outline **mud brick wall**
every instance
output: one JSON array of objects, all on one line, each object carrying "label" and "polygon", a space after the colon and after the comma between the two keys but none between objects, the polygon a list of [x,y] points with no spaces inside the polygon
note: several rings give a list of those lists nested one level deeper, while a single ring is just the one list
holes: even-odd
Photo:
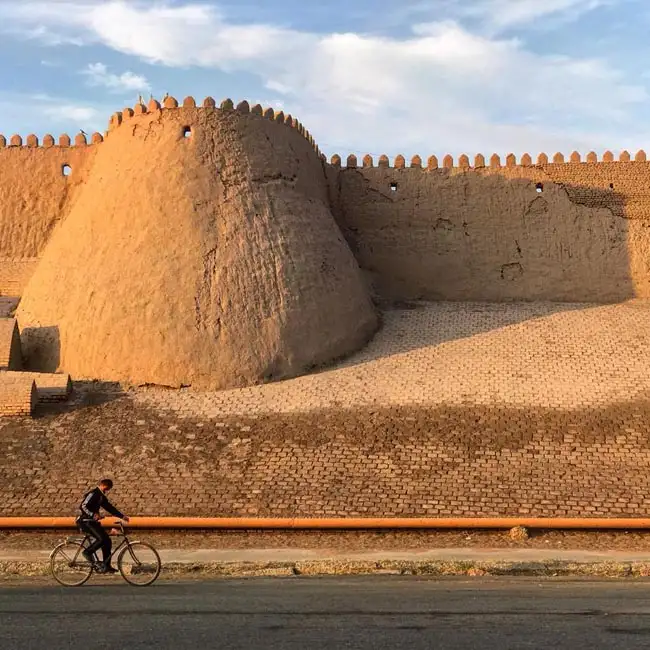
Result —
[{"label": "mud brick wall", "polygon": [[11,377],[6,373],[0,373],[0,417],[9,416],[30,416],[33,412],[37,402],[37,392],[35,383],[32,379],[15,376]]},{"label": "mud brick wall", "polygon": [[[39,258],[57,224],[66,217],[76,199],[78,191],[88,180],[92,173],[95,156],[105,137],[133,116],[159,111],[180,108],[197,108],[193,97],[186,97],[180,104],[175,98],[167,96],[161,104],[153,98],[147,106],[140,103],[133,108],[127,107],[111,115],[108,128],[104,135],[97,132],[89,136],[79,133],[72,137],[65,133],[57,137],[47,134],[40,138],[36,135],[0,134],[0,294],[21,295],[13,292],[23,289],[25,283],[20,277],[13,278],[14,269],[8,266],[3,269],[2,259],[19,261],[25,258]],[[221,109],[257,114],[278,123],[290,126],[306,139],[317,155],[322,156],[312,135],[299,121],[290,115],[243,101],[236,106],[228,99],[221,102]],[[206,97],[200,107],[212,110],[218,105],[212,97]],[[124,165],[128,168],[131,152],[123,150]]]},{"label": "mud brick wall", "polygon": [[368,155],[360,164],[353,155],[341,169],[338,155],[328,168],[333,207],[341,228],[378,296],[394,300],[537,300],[610,302],[635,297],[650,298],[650,166],[643,151],[632,160],[625,151],[618,162],[607,152],[599,163],[594,152],[584,160],[575,152],[567,161],[558,153],[551,163],[543,153],[535,164],[525,155],[518,166],[513,155],[503,163],[496,155],[489,161],[478,155],[472,167],[465,156],[456,163],[447,155],[440,166],[433,156],[425,167],[417,156],[408,168],[400,155],[391,166],[384,156],[377,167]]},{"label": "mud brick wall", "polygon": [[22,259],[13,260],[5,259],[0,260],[0,295],[4,296],[21,297],[23,290],[34,272],[38,263],[38,258]]},{"label": "mud brick wall", "polygon": [[[310,132],[293,116],[259,106],[223,100],[221,110],[254,114],[291,127],[305,139],[322,162],[325,176],[329,179],[330,203],[342,231],[378,297],[393,300],[535,300],[609,302],[650,295],[650,164],[643,150],[632,156],[624,150],[615,161],[612,152],[547,156],[541,153],[534,163],[527,153],[520,158],[477,155],[471,163],[467,156],[423,159],[415,155],[408,165],[401,154],[393,160],[349,157],[343,167],[338,154],[327,165]],[[65,219],[84,185],[94,177],[96,153],[104,147],[102,134],[96,133],[88,140],[81,134],[71,137],[0,136],[0,259],[18,260],[40,257],[58,222]],[[217,102],[208,96],[199,107],[191,96],[181,102],[167,96],[161,106],[156,100],[117,112],[110,118],[109,135],[134,118],[176,110],[216,110]],[[20,293],[29,274],[0,263],[0,293]],[[122,146],[117,157],[128,169],[130,150]],[[317,160],[315,176],[306,168],[300,172],[321,179],[321,170]],[[253,153],[258,156],[267,156],[261,144]],[[287,159],[281,174],[292,165]],[[242,143],[232,144],[238,152]]]},{"label": "mud brick wall", "polygon": [[574,410],[489,407],[371,409],[286,416],[208,420],[184,419],[143,408],[127,397],[100,404],[87,404],[73,411],[27,419],[0,421],[0,516],[74,515],[82,492],[106,474],[116,480],[112,501],[129,515],[224,516],[544,516],[649,516],[650,505],[645,468],[650,461],[650,404],[646,399],[599,409]]},{"label": "mud brick wall", "polygon": [[20,338],[17,321],[12,318],[0,318],[0,371],[11,370],[20,370],[22,367],[22,355]]},{"label": "mud brick wall", "polygon": [[49,402],[59,402],[67,400],[72,390],[72,382],[70,376],[64,373],[44,373],[21,371],[22,372],[0,371],[0,381],[24,381],[28,380],[32,381],[36,384],[38,401],[42,403]]},{"label": "mud brick wall", "polygon": [[[10,138],[0,136],[0,258],[17,260],[39,257],[59,220],[63,218],[74,198],[76,190],[85,180],[87,167],[95,153],[95,146],[86,144],[86,138],[80,135],[73,144],[67,135],[63,135],[56,144],[52,136],[46,136],[41,143],[34,134],[24,139],[17,135]],[[0,261],[0,291],[15,291],[17,287],[10,282],[6,288],[2,287],[5,272],[8,280],[22,285],[20,278],[11,279],[11,268],[3,272]],[[69,169],[70,174],[66,175],[63,169]]]}]

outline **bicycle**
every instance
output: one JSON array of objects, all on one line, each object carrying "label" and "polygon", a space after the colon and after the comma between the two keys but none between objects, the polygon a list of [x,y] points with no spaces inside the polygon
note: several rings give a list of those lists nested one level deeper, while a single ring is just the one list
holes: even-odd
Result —
[{"label": "bicycle", "polygon": [[[147,586],[152,584],[160,574],[162,566],[159,554],[154,547],[145,542],[130,540],[125,532],[123,523],[119,520],[117,524],[118,531],[116,536],[124,538],[111,554],[111,559],[117,555],[117,567],[121,575],[126,582],[134,586]],[[94,564],[89,562],[82,556],[82,551],[92,543],[91,537],[87,533],[84,538],[74,536],[68,537],[53,549],[50,555],[50,570],[54,579],[62,585],[74,587],[83,585],[89,580],[95,569]],[[66,579],[68,574],[63,572],[70,570],[70,579]],[[144,581],[139,581],[140,576],[144,576]],[[99,561],[95,552],[94,559]]]}]

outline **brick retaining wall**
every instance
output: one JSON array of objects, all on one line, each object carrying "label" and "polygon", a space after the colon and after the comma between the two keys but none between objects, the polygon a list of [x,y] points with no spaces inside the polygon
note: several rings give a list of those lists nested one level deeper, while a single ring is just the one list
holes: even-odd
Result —
[{"label": "brick retaining wall", "polygon": [[0,370],[19,370],[23,367],[20,335],[17,322],[14,318],[0,318]]},{"label": "brick retaining wall", "polygon": [[649,516],[650,506],[646,468],[650,460],[650,399],[643,398],[598,409],[575,410],[474,406],[380,409],[201,420],[157,412],[125,397],[101,405],[81,404],[76,410],[37,418],[0,421],[0,516],[73,515],[82,492],[105,474],[116,480],[113,501],[131,515],[290,516]]},{"label": "brick retaining wall", "polygon": [[[38,400],[38,395],[36,385],[33,379],[21,377],[19,373],[11,373],[15,376],[9,378],[7,373],[0,373],[0,417],[9,416],[30,416],[33,412]],[[29,458],[25,458],[23,462],[25,463],[25,469],[29,468],[30,462]]]}]

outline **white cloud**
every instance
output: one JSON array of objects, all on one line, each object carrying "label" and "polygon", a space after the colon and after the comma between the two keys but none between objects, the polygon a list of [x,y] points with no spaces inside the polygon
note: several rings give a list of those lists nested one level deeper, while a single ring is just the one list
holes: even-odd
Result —
[{"label": "white cloud", "polygon": [[618,0],[475,0],[471,2],[454,0],[454,7],[459,15],[480,18],[490,26],[497,29],[504,29],[530,23],[548,17],[559,17],[565,20],[573,20],[583,14],[604,6],[614,4]]},{"label": "white cloud", "polygon": [[44,106],[42,110],[44,115],[56,122],[64,122],[69,120],[87,124],[96,120],[100,117],[98,111],[94,108],[82,105],[68,104],[64,104],[53,106]]},{"label": "white cloud", "polygon": [[88,78],[88,85],[95,87],[103,87],[112,92],[118,93],[129,90],[136,91],[143,91],[150,90],[150,85],[145,77],[141,75],[137,75],[129,71],[117,75],[109,72],[107,66],[101,63],[91,63],[80,73]]},{"label": "white cloud", "polygon": [[[530,151],[616,146],[618,142],[638,134],[632,114],[649,98],[641,82],[630,83],[604,60],[531,53],[520,39],[505,39],[473,31],[452,20],[418,24],[406,37],[387,37],[350,33],[317,34],[271,25],[230,23],[210,5],[108,0],[101,2],[78,1],[48,2],[27,0],[17,3],[0,0],[0,24],[27,29],[44,24],[50,33],[61,33],[63,38],[80,38],[150,62],[178,68],[192,66],[253,74],[293,113],[299,116],[327,149],[370,149],[409,153],[428,145],[438,153]],[[477,16],[500,10],[497,18],[503,25],[532,20],[544,10],[545,14],[589,9],[601,0],[476,0],[468,5]],[[106,82],[107,70],[95,70]]]},{"label": "white cloud", "polygon": [[80,37],[67,36],[62,33],[51,30],[43,25],[36,26],[24,29],[4,27],[5,33],[18,35],[28,40],[38,41],[40,44],[51,47],[57,47],[63,45],[67,45],[82,46],[84,42]]},{"label": "white cloud", "polygon": [[44,115],[49,123],[47,131],[75,133],[81,128],[89,132],[105,130],[110,112],[114,107],[86,102],[77,102],[61,97],[44,94],[28,94],[4,92],[0,92],[0,124],[12,124],[12,133],[18,133],[24,135],[34,132],[39,133],[35,128],[38,123],[42,123]]}]

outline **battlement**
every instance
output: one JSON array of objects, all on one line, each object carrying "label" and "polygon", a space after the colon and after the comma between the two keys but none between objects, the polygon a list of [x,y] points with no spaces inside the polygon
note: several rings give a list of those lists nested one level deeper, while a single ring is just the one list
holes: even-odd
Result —
[{"label": "battlement", "polygon": [[236,104],[229,98],[224,99],[218,106],[214,98],[210,96],[206,97],[200,107],[193,96],[185,97],[181,103],[173,96],[167,96],[162,101],[152,98],[146,106],[143,102],[136,104],[133,108],[127,107],[115,113],[110,117],[107,135],[123,124],[127,123],[134,117],[171,110],[186,109],[202,109],[209,111],[237,112],[241,114],[256,116],[293,129],[306,139],[320,158],[326,162],[326,157],[322,154],[311,133],[306,129],[302,123],[291,115],[271,108],[265,108],[259,104],[251,105],[248,101],[244,100]]},{"label": "battlement", "polygon": [[51,134],[47,134],[43,137],[42,144],[39,140],[38,136],[34,134],[30,134],[23,140],[22,136],[17,134],[11,135],[8,141],[5,135],[0,134],[0,149],[24,147],[49,149],[54,148],[67,149],[73,147],[84,147],[99,144],[104,141],[104,136],[100,132],[95,132],[90,137],[90,143],[86,134],[79,133],[73,139],[66,133],[59,135],[58,142]]},{"label": "battlement", "polygon": [[[518,162],[515,154],[511,153],[506,156],[504,165],[500,156],[495,153],[487,159],[483,154],[476,154],[472,165],[469,156],[462,154],[456,164],[452,155],[448,154],[443,157],[441,163],[436,155],[429,156],[424,165],[422,156],[415,155],[411,158],[408,168],[425,170],[450,169],[464,170],[514,168],[518,167],[544,167],[550,165],[579,164],[647,162],[647,154],[643,149],[635,153],[633,160],[630,153],[625,150],[620,153],[617,161],[613,153],[608,150],[599,158],[597,152],[591,151],[583,158],[579,152],[573,151],[568,157],[558,152],[551,157],[544,153],[540,153],[534,164],[530,154],[524,153]],[[407,168],[406,158],[400,154],[394,157],[392,164],[386,153],[380,156],[376,166],[372,155],[368,154],[363,157],[360,165],[356,154],[351,154],[347,157],[345,167],[339,154],[333,154],[330,159],[329,164],[334,167],[347,169],[370,168],[403,169]]]},{"label": "battlement", "polygon": [[[88,135],[81,131],[74,136],[64,133],[57,138],[49,133],[41,138],[32,132],[25,137],[16,133],[10,136],[0,135],[0,216],[0,258],[7,260],[39,259],[57,222],[63,218],[77,193],[88,181],[93,172],[96,155],[108,138],[113,138],[123,125],[132,125],[155,116],[163,120],[166,113],[176,113],[181,125],[187,119],[186,136],[191,136],[197,122],[208,124],[214,121],[215,113],[235,113],[253,120],[267,120],[292,131],[305,140],[321,162],[326,160],[311,134],[302,123],[290,114],[242,101],[236,104],[230,99],[225,99],[218,105],[214,98],[206,97],[199,106],[193,96],[187,97],[180,103],[175,97],[167,96],[160,101],[152,98],[146,106],[142,101],[132,108],[127,107],[111,115],[106,132]],[[0,268],[0,289],[15,292],[13,279],[14,269],[5,264],[5,273]],[[129,147],[137,145],[123,142],[115,156],[126,161],[131,154]]]},{"label": "battlement", "polygon": [[197,109],[230,111],[257,116],[294,129],[309,142],[318,156],[325,162],[326,158],[322,153],[309,130],[298,120],[290,114],[270,108],[264,108],[259,104],[251,105],[246,99],[236,104],[229,98],[224,99],[218,106],[214,98],[209,96],[205,98],[200,107],[193,96],[185,97],[182,102],[171,96],[167,96],[162,101],[152,98],[147,104],[137,103],[133,108],[127,107],[112,114],[109,120],[108,129],[105,133],[94,132],[91,136],[79,132],[73,139],[66,133],[60,135],[57,141],[50,133],[43,136],[42,143],[36,134],[29,134],[24,138],[17,133],[8,137],[0,133],[0,149],[17,148],[21,147],[50,149],[51,148],[67,149],[73,147],[85,147],[100,144],[117,128],[135,117],[163,111],[181,109]]}]

